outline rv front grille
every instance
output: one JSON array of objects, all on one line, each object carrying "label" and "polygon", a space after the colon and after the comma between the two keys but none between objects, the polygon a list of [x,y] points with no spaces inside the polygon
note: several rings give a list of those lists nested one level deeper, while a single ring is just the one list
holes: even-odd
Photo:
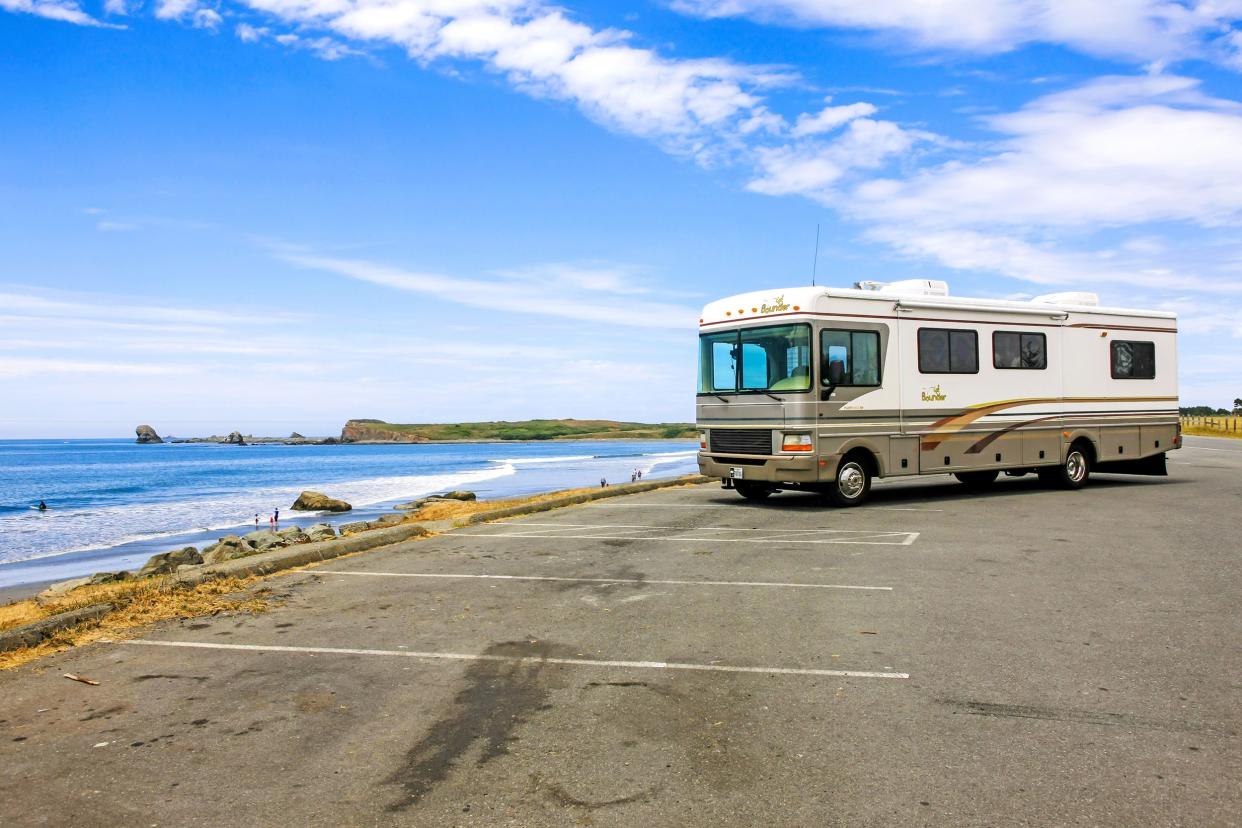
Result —
[{"label": "rv front grille", "polygon": [[772,455],[772,431],[763,429],[710,429],[710,447],[712,452],[723,452],[743,454],[766,455]]}]

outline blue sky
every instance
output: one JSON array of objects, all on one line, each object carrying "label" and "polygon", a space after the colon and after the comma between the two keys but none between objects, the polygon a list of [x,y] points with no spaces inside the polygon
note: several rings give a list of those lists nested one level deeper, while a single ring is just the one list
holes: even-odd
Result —
[{"label": "blue sky", "polygon": [[1242,0],[871,0],[680,0],[628,4],[437,0],[84,0],[0,0],[0,436],[121,436],[147,421],[163,433],[334,433],[349,416],[412,422],[564,416],[692,420],[697,308],[727,293],[807,283],[817,223],[821,225],[820,283],[847,285],[858,279],[945,278],[956,295],[1025,296],[1065,289],[1096,290],[1104,303],[1179,311],[1183,402],[1227,405],[1242,389]]}]

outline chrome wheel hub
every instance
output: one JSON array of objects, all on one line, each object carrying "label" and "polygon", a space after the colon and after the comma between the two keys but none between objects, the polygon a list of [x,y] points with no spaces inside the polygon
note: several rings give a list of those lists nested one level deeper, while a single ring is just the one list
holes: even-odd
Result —
[{"label": "chrome wheel hub", "polygon": [[842,467],[838,475],[838,486],[842,495],[850,499],[856,498],[863,492],[865,485],[865,473],[858,464],[850,462]]},{"label": "chrome wheel hub", "polygon": [[1081,481],[1085,475],[1086,471],[1086,464],[1084,456],[1078,451],[1071,451],[1067,458],[1066,465],[1066,473],[1070,480],[1076,483]]}]

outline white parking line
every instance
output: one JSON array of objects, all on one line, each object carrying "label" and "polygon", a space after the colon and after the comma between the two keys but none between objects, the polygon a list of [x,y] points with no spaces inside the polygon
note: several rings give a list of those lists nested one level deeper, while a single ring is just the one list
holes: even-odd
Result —
[{"label": "white parking line", "polygon": [[771,538],[736,538],[714,537],[611,535],[571,534],[499,533],[495,534],[479,533],[458,533],[457,536],[484,539],[575,539],[630,540],[651,542],[758,543],[829,545],[833,544],[911,546],[919,536],[918,532],[876,533],[855,531],[863,537],[889,537],[893,539],[880,541],[846,538],[811,540]]},{"label": "white parking line", "polygon": [[[730,509],[742,503],[725,505],[708,503],[700,504],[670,504],[650,502],[637,502],[633,503],[591,503],[586,505],[590,508],[680,508],[705,510],[713,508]],[[841,510],[831,512],[835,516],[839,515],[860,516],[872,511],[944,512],[943,509],[912,507],[892,507],[869,505],[856,510],[849,511]]]},{"label": "white parking line", "polygon": [[[687,528],[628,524],[584,524],[528,521],[516,522],[497,521],[488,525],[492,527],[511,527],[515,531],[496,533],[461,533],[465,537],[551,538],[662,541],[722,542],[765,543],[911,545],[919,536],[918,532],[851,529],[759,529],[739,527],[691,527]],[[746,537],[725,537],[715,534],[709,537],[694,537],[693,533],[743,533]],[[636,534],[651,532],[686,532],[681,535],[658,535]],[[806,535],[827,535],[832,537],[807,538]],[[585,534],[596,529],[605,534]],[[532,531],[528,527],[539,527]]]},{"label": "white parking line", "polygon": [[156,640],[128,640],[117,642],[125,645],[238,651],[401,657],[428,660],[477,661],[642,669],[676,670],[809,676],[894,679],[909,679],[908,673],[769,667],[758,667],[650,661],[628,661],[486,654],[420,652],[400,650],[237,644]]},{"label": "white parking line", "polygon": [[477,574],[408,573],[325,570],[319,570],[319,574],[352,576],[462,579],[569,582],[615,584],[757,587],[797,588],[847,590],[892,591],[893,587],[807,583],[693,580],[604,578],[578,578],[568,577]]}]

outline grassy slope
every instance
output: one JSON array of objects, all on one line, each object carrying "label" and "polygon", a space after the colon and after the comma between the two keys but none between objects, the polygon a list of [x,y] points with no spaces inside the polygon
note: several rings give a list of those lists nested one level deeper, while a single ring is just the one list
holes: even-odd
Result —
[{"label": "grassy slope", "polygon": [[1213,415],[1209,417],[1182,418],[1182,434],[1196,436],[1207,436],[1237,438],[1242,438],[1242,417]]},{"label": "grassy slope", "polygon": [[622,438],[641,439],[695,438],[697,432],[692,424],[678,423],[650,424],[601,420],[566,420],[541,420],[485,422],[446,424],[395,424],[374,420],[350,420],[356,426],[374,425],[377,431],[414,435],[433,441],[460,440],[525,440]]}]

